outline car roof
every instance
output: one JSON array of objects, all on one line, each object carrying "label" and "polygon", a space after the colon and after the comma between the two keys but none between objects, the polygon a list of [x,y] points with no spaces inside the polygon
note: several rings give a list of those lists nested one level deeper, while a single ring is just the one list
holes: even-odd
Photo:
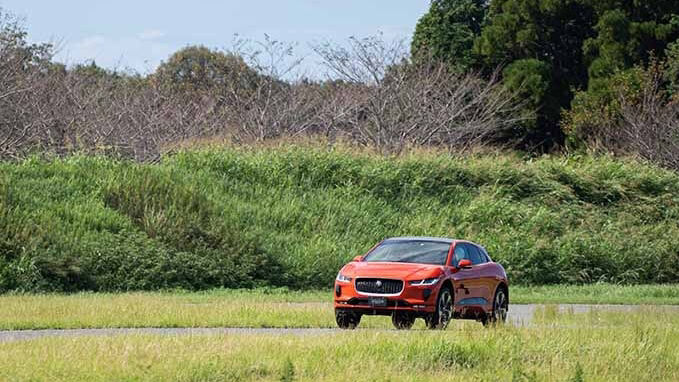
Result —
[{"label": "car roof", "polygon": [[429,241],[445,243],[451,244],[454,242],[459,241],[455,239],[435,237],[391,237],[393,238],[388,238],[383,241]]}]

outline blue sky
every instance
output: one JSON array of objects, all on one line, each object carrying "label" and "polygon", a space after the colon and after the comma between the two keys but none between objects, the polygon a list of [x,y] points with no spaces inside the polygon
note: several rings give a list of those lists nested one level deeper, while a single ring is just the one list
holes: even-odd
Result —
[{"label": "blue sky", "polygon": [[318,59],[311,56],[310,43],[321,41],[342,41],[351,36],[359,37],[383,33],[385,39],[402,38],[410,39],[417,21],[428,8],[428,0],[299,0],[277,1],[271,0],[227,1],[121,0],[116,1],[76,0],[51,1],[47,0],[0,0],[0,7],[23,18],[32,41],[55,41],[60,43],[59,61],[71,64],[93,59],[100,65],[111,68],[131,68],[144,73],[151,71],[174,51],[189,44],[201,44],[214,48],[230,48],[236,33],[245,38],[262,39],[265,33],[278,40],[298,43],[297,53],[306,57],[305,67],[314,68]]}]

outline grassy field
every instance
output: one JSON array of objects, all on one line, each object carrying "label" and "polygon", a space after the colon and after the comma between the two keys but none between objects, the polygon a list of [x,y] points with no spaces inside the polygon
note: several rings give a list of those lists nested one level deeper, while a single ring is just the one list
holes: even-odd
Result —
[{"label": "grassy field", "polygon": [[[335,327],[330,291],[315,291],[297,292],[281,290],[219,290],[204,292],[135,293],[115,294],[29,295],[0,295],[0,329],[85,328],[134,327]],[[679,285],[632,286],[591,285],[578,287],[560,286],[532,288],[526,287],[511,287],[511,299],[512,303],[543,303],[646,304],[679,304]],[[368,317],[361,322],[361,328],[391,328],[390,318]]]},{"label": "grassy field", "polygon": [[561,304],[565,303],[576,304],[597,304],[666,305],[679,305],[679,284],[649,285],[622,285],[600,284],[592,284],[588,285],[565,285],[543,286],[521,286],[515,285],[511,287],[511,302],[518,303]]},{"label": "grassy field", "polygon": [[596,313],[584,314],[557,314],[555,310],[546,309],[540,313],[540,326],[525,328],[504,327],[485,329],[479,325],[455,323],[445,332],[364,330],[314,335],[197,335],[175,336],[130,335],[107,337],[50,338],[0,344],[0,381],[229,381],[252,380],[279,381],[354,380],[391,381],[603,381],[679,381],[679,354],[675,345],[679,342],[679,315],[667,315],[650,307],[645,311],[633,314]]},{"label": "grassy field", "polygon": [[181,289],[246,288],[269,285],[308,288],[329,288],[339,268],[349,259],[368,250],[376,242],[389,236],[420,235],[465,238],[484,244],[492,256],[504,264],[513,283],[536,284],[613,282],[618,283],[663,283],[679,281],[679,174],[631,160],[586,156],[558,156],[527,158],[512,152],[457,156],[441,152],[414,152],[395,158],[336,148],[287,145],[282,147],[222,148],[184,152],[164,158],[160,164],[141,164],[94,157],[73,157],[51,161],[35,159],[0,163],[0,291],[111,291]]}]

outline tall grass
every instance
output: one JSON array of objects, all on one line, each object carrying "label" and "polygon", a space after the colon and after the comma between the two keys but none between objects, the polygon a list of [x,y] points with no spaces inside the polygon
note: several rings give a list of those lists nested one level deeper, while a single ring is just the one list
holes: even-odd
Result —
[{"label": "tall grass", "polygon": [[589,283],[594,282],[635,283],[676,282],[679,278],[679,175],[629,160],[583,156],[525,159],[511,153],[459,157],[438,153],[415,153],[395,159],[343,150],[289,145],[265,148],[225,148],[187,151],[165,158],[161,164],[138,164],[93,157],[75,157],[47,162],[36,159],[0,164],[0,290],[130,290],[180,287],[188,289],[261,286],[322,287],[329,285],[343,263],[370,248],[377,241],[387,236],[410,235],[446,236],[474,240],[486,246],[492,257],[505,265],[513,283]]}]

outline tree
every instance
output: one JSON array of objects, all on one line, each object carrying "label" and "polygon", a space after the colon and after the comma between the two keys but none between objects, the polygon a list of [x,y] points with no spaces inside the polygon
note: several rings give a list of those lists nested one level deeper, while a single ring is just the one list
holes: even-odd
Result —
[{"label": "tree", "polygon": [[673,43],[669,45],[666,51],[667,60],[666,64],[665,75],[665,79],[669,85],[669,90],[671,94],[675,97],[679,97],[679,39]]},{"label": "tree", "polygon": [[432,0],[429,11],[417,22],[411,48],[414,57],[426,55],[449,63],[455,68],[463,71],[475,66],[477,60],[472,50],[475,39],[480,35],[488,8],[488,0]]},{"label": "tree", "polygon": [[574,146],[585,144],[602,136],[618,136],[605,133],[611,129],[623,128],[623,110],[620,100],[623,93],[629,101],[632,94],[641,94],[642,74],[646,68],[653,71],[663,71],[658,67],[661,62],[666,60],[665,77],[667,89],[671,94],[677,83],[673,80],[675,47],[672,43],[679,37],[679,2],[662,0],[652,2],[607,0],[603,1],[589,0],[595,13],[597,22],[593,27],[595,34],[583,43],[583,50],[588,71],[588,85],[577,92],[570,108],[565,114],[563,127],[569,135],[568,143]]},{"label": "tree", "polygon": [[619,71],[629,69],[638,64],[647,65],[653,58],[663,58],[668,45],[679,37],[679,2],[673,1],[656,1],[650,2],[632,1],[618,1],[610,0],[601,2],[590,0],[597,14],[597,22],[594,28],[596,35],[586,40],[582,46],[586,57],[590,82],[589,89],[596,92],[607,86],[608,78],[614,75]]},{"label": "tree", "polygon": [[[502,65],[510,66],[504,73],[510,75],[509,82],[511,87],[518,88],[517,77],[524,77],[533,83],[519,88],[523,91],[536,90],[530,96],[538,110],[535,126],[525,138],[528,144],[547,148],[563,143],[563,135],[559,126],[561,108],[568,108],[573,95],[572,89],[586,86],[588,78],[582,50],[583,41],[593,36],[594,12],[591,7],[580,0],[496,0],[491,2],[487,22],[475,44],[475,51],[482,56],[485,68],[492,68]],[[523,74],[517,68],[529,69],[531,74]],[[538,77],[542,79],[543,83],[537,84]]]},{"label": "tree", "polygon": [[[576,92],[589,92],[586,103],[581,95],[576,102],[579,106],[595,103],[603,110],[611,110],[607,105],[613,102],[610,78],[637,65],[646,66],[654,59],[663,59],[669,43],[679,37],[679,2],[672,0],[647,1],[633,0],[494,0],[491,4],[486,24],[475,44],[475,51],[483,57],[485,68],[493,68],[499,65],[508,65],[505,81],[510,87],[516,89],[533,102],[537,101],[538,112],[534,129],[528,129],[526,138],[529,142],[547,145],[563,143],[564,135],[560,126],[563,110],[569,110]],[[569,122],[586,119],[570,115]],[[547,82],[536,87],[538,77]],[[569,131],[582,130],[577,127],[569,126]],[[528,81],[520,87],[519,80]]]},{"label": "tree", "polygon": [[525,137],[527,142],[534,141],[540,141],[542,137],[541,131],[538,127],[542,119],[536,115],[553,114],[553,109],[550,113],[546,113],[539,108],[549,107],[557,104],[557,101],[551,99],[550,93],[551,77],[551,65],[546,62],[535,59],[525,59],[515,61],[504,69],[503,74],[505,87],[524,101],[523,113],[526,118],[522,125],[523,129],[519,131],[517,135]]},{"label": "tree", "polygon": [[184,91],[211,90],[236,83],[240,84],[247,88],[258,74],[248,66],[241,56],[210,49],[203,46],[189,46],[176,52],[166,61],[159,66],[154,76],[160,84]]},{"label": "tree", "polygon": [[30,142],[34,141],[40,132],[40,128],[35,123],[35,109],[30,106],[42,92],[40,85],[44,79],[50,77],[49,73],[52,68],[51,61],[53,50],[51,44],[32,44],[27,41],[27,32],[22,23],[14,15],[4,12],[0,7],[0,158],[11,157],[16,157],[27,151]]},{"label": "tree", "polygon": [[399,153],[408,146],[426,146],[433,145],[447,147],[458,152],[483,143],[493,141],[521,121],[517,118],[520,100],[499,83],[496,76],[487,81],[474,73],[462,73],[452,70],[448,64],[439,61],[422,59],[410,62],[401,44],[389,44],[378,38],[352,39],[346,47],[326,44],[314,48],[324,63],[345,85],[341,83],[336,86],[335,97],[327,97],[320,114],[324,121],[344,128],[354,141],[364,145],[372,145],[384,153]]}]

